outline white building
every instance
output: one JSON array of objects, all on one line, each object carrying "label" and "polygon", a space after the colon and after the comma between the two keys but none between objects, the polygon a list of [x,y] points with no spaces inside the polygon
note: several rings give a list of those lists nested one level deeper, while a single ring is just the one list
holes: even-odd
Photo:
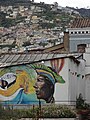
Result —
[{"label": "white building", "polygon": [[[79,19],[76,18],[74,22],[73,22],[68,30],[69,30],[69,40],[70,38],[69,42],[70,46],[69,45],[70,49],[70,52],[76,52],[77,51],[79,46],[87,46],[85,45],[90,43],[90,26],[89,22],[90,24],[90,19],[77,18]],[[81,52],[80,50],[79,52]]]},{"label": "white building", "polygon": [[[4,74],[7,74],[9,70],[10,70],[9,74],[11,72],[17,75],[17,70],[18,72],[18,77],[20,72],[20,76],[23,75],[22,79],[18,78],[16,82],[20,79],[21,81],[20,85],[21,84],[22,84],[23,78],[25,74],[25,78],[28,78],[27,80],[29,80],[28,76],[27,75],[28,73],[26,69],[29,69],[26,67],[28,67],[26,63],[28,63],[28,65],[35,63],[43,64],[52,68],[55,69],[55,70],[59,76],[63,76],[62,77],[65,82],[66,83],[62,83],[56,82],[55,84],[55,88],[54,93],[55,103],[60,104],[66,104],[75,105],[76,103],[76,98],[79,96],[80,92],[85,100],[85,71],[84,73],[85,67],[85,60],[81,59],[78,60],[76,57],[79,55],[75,54],[77,55],[65,54],[53,54],[49,53],[45,54],[32,54],[28,53],[30,54],[9,54],[4,56],[0,58],[1,63],[0,64],[0,76],[2,79],[2,71],[4,71]],[[1,96],[0,98],[1,99],[4,100],[5,97],[4,96],[6,96],[5,92],[3,95],[3,99]],[[2,96],[3,90],[3,88],[0,92],[0,95]],[[12,100],[12,96],[8,95],[9,99]],[[33,84],[30,84],[30,88],[33,88]],[[17,97],[15,96],[17,95],[12,93],[14,98]],[[13,84],[10,88],[14,89]],[[26,72],[22,74],[23,71],[25,71]],[[23,89],[25,88],[26,84],[25,84]],[[27,99],[25,97],[25,99],[27,103]],[[33,92],[34,94],[35,96],[35,92]],[[49,73],[52,74],[52,72]],[[21,87],[20,86],[16,86],[19,87]],[[36,100],[35,98],[34,102]],[[13,66],[14,65],[16,66]],[[8,92],[8,89],[7,90]],[[30,96],[30,93],[29,94]],[[27,94],[26,95],[27,97]]]}]

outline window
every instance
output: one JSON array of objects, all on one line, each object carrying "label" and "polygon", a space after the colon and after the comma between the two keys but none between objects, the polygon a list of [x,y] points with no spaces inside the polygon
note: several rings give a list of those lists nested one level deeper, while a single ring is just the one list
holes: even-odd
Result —
[{"label": "window", "polygon": [[86,44],[80,44],[78,45],[77,46],[77,51],[80,53],[84,53],[85,51]]},{"label": "window", "polygon": [[77,34],[77,32],[74,33]]},{"label": "window", "polygon": [[77,32],[80,34],[81,34],[81,31]]}]

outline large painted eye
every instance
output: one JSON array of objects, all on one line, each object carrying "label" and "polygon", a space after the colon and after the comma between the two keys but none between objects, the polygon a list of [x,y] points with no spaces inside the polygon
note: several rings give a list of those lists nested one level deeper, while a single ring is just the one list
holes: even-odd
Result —
[{"label": "large painted eye", "polygon": [[16,82],[16,75],[13,73],[5,73],[2,77],[1,75],[0,82],[0,88],[2,89],[6,89]]},{"label": "large painted eye", "polygon": [[0,86],[2,89],[6,89],[8,84],[8,82],[1,79],[0,80]]}]

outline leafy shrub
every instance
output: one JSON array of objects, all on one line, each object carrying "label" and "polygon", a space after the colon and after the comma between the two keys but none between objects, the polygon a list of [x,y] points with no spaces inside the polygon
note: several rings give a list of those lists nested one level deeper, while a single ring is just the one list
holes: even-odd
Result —
[{"label": "leafy shrub", "polygon": [[35,108],[32,107],[28,109],[12,109],[14,110],[8,109],[3,109],[1,106],[0,111],[0,115],[1,115],[0,119],[7,120],[11,120],[9,119],[16,120],[22,118],[36,118],[40,117],[45,118],[71,118],[76,117],[76,114],[70,107],[62,105],[44,105],[46,106],[41,106],[41,108],[40,108],[37,106],[33,107]]},{"label": "leafy shrub", "polygon": [[90,109],[90,105],[86,103],[84,99],[83,98],[82,94],[81,93],[77,99],[76,104],[76,108],[79,109]]},{"label": "leafy shrub", "polygon": [[49,118],[71,118],[76,117],[76,115],[74,111],[69,108],[71,107],[60,105],[52,105],[50,106],[46,106],[43,108],[42,109],[42,116],[40,117],[43,117],[46,118],[44,117]]}]

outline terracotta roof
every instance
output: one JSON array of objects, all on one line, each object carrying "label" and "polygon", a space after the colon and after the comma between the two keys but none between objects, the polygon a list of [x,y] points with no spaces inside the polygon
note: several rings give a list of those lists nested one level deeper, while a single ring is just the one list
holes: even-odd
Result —
[{"label": "terracotta roof", "polygon": [[[60,53],[64,48],[64,44],[62,43],[48,48],[46,48],[42,51],[47,52],[54,52],[54,53],[58,51]],[[65,50],[64,49],[64,51],[65,51]]]},{"label": "terracotta roof", "polygon": [[75,18],[73,22],[71,23],[70,28],[77,28],[90,27],[90,19],[84,18]]}]

